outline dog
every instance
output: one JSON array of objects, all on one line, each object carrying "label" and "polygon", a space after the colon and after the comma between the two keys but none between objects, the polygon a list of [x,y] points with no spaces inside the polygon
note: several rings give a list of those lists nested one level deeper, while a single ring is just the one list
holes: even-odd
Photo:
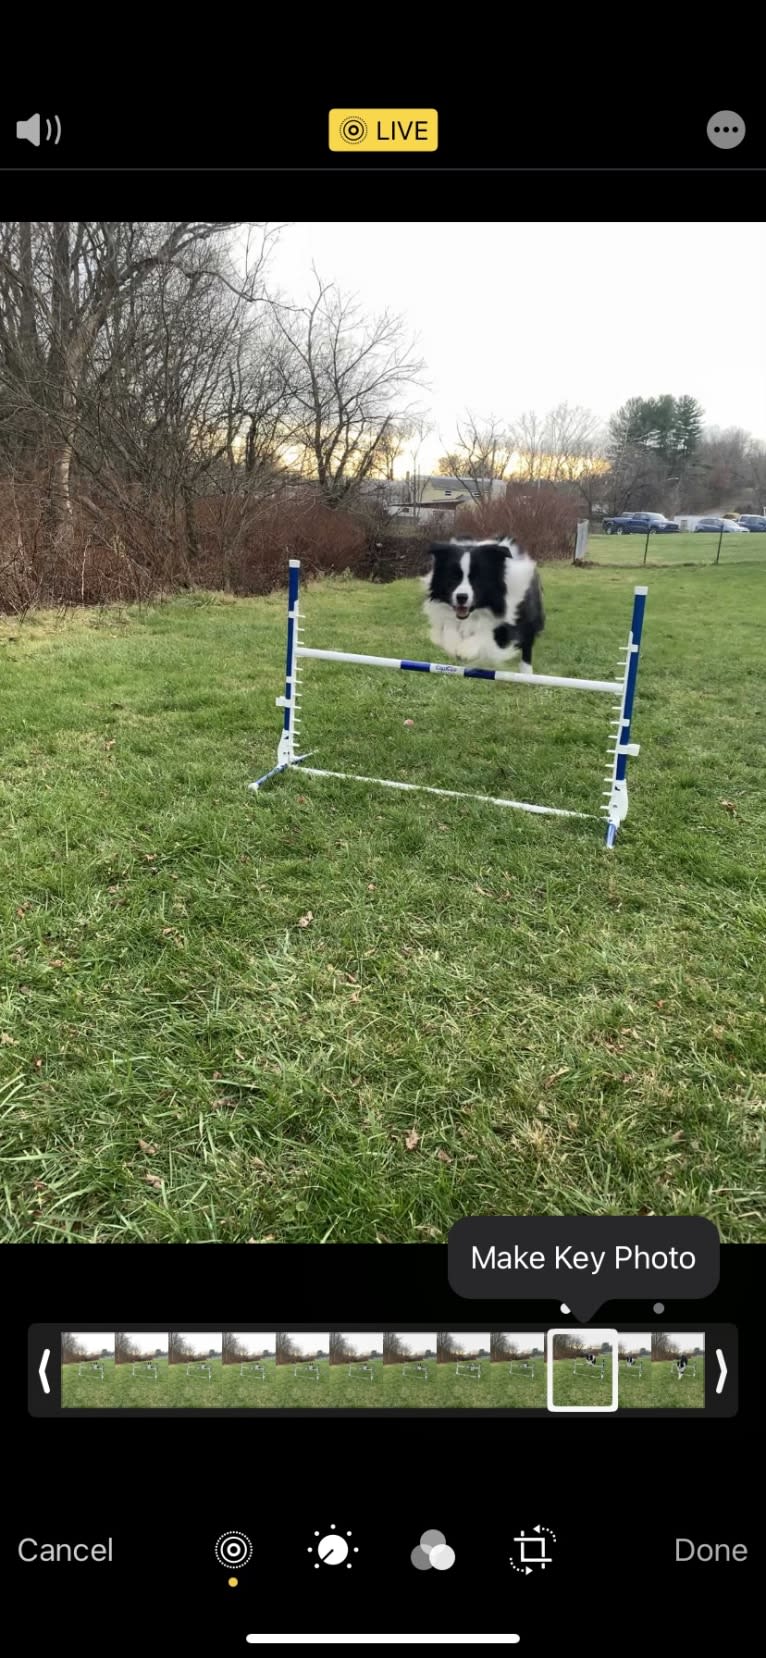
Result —
[{"label": "dog", "polygon": [[517,655],[521,656],[520,673],[532,673],[532,648],[544,625],[542,590],[535,562],[511,537],[500,541],[464,538],[431,544],[432,569],[423,579],[427,594],[424,606],[433,643],[448,655],[461,661],[498,667]]}]

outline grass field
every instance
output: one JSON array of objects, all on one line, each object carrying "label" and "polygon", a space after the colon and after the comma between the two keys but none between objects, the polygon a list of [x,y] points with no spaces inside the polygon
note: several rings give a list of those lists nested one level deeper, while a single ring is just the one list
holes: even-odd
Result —
[{"label": "grass field", "polygon": [[76,1364],[62,1365],[62,1406],[78,1408],[201,1408],[220,1407],[222,1401],[221,1384],[221,1360],[211,1360],[212,1378],[210,1382],[199,1372],[187,1378],[183,1364],[169,1366],[166,1359],[157,1361],[159,1375],[156,1380],[140,1368],[133,1377],[130,1364],[115,1365],[113,1361],[104,1361],[104,1379],[102,1383],[93,1372],[78,1378]]},{"label": "grass field", "polygon": [[[652,1364],[652,1405],[656,1408],[699,1409],[704,1407],[704,1357],[698,1356],[695,1361],[691,1361],[681,1381],[672,1363],[665,1361],[657,1361]],[[696,1364],[696,1376],[692,1376],[692,1363]]]},{"label": "grass field", "polygon": [[[758,567],[652,571],[634,733],[643,748],[631,771],[631,814],[614,854],[603,853],[598,822],[542,819],[460,802],[291,776],[255,798],[245,785],[275,759],[284,646],[284,595],[253,601],[190,597],[157,607],[0,623],[0,671],[4,710],[0,851],[0,1150],[5,1241],[440,1241],[464,1213],[705,1214],[728,1241],[764,1239],[764,931],[763,650],[766,580]],[[304,738],[327,766],[589,809],[601,796],[607,699],[307,663]],[[548,624],[535,659],[540,671],[611,676],[628,628],[635,571],[560,568],[545,571]],[[375,586],[333,579],[306,591],[307,642],[398,655],[429,651],[416,583]]]},{"label": "grass field", "polygon": [[618,1367],[618,1402],[621,1409],[637,1408],[644,1409],[651,1408],[655,1404],[653,1388],[652,1363],[649,1356],[642,1358],[640,1375],[638,1362],[632,1369],[621,1362]]},{"label": "grass field", "polygon": [[329,1404],[329,1360],[320,1358],[318,1380],[308,1373],[307,1364],[298,1364],[298,1376],[293,1374],[294,1368],[292,1363],[276,1366],[273,1404],[280,1408],[326,1408]]},{"label": "grass field", "polygon": [[277,1402],[276,1365],[273,1358],[260,1361],[265,1373],[263,1380],[257,1376],[252,1365],[246,1365],[245,1374],[241,1376],[239,1363],[222,1365],[221,1403],[228,1408],[274,1408]]},{"label": "grass field", "polygon": [[595,1367],[589,1367],[579,1360],[575,1371],[571,1358],[554,1361],[553,1400],[554,1405],[604,1406],[610,1404],[612,1384],[612,1357],[609,1353],[605,1358],[603,1381],[600,1375],[600,1359]]},{"label": "grass field", "polygon": [[[719,533],[680,533],[650,537],[646,565],[647,569],[685,564],[713,565],[718,551]],[[646,535],[594,535],[589,536],[586,558],[598,564],[631,567],[643,564]],[[754,533],[748,535],[725,532],[721,543],[719,567],[737,564],[755,564],[766,570],[766,534]]]},{"label": "grass field", "polygon": [[379,1359],[372,1361],[372,1379],[362,1373],[358,1365],[353,1366],[350,1375],[348,1363],[330,1366],[329,1375],[329,1397],[327,1402],[335,1408],[380,1408],[382,1402],[383,1362]]}]

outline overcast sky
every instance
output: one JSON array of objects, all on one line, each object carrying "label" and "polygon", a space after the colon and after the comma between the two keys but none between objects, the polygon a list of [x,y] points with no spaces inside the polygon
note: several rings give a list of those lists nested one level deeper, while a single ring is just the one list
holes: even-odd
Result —
[{"label": "overcast sky", "polygon": [[619,1353],[638,1353],[643,1349],[650,1353],[651,1349],[651,1335],[648,1331],[643,1333],[619,1333]]},{"label": "overcast sky", "polygon": [[404,1352],[413,1355],[421,1354],[427,1351],[436,1352],[436,1333],[411,1332],[401,1333],[397,1332],[398,1339]]},{"label": "overcast sky", "polygon": [[168,1338],[166,1333],[148,1332],[135,1332],[127,1332],[127,1338],[138,1353],[149,1352],[154,1353],[157,1348],[162,1352],[166,1354],[168,1346]]},{"label": "overcast sky", "polygon": [[276,1338],[275,1333],[266,1333],[261,1332],[255,1333],[235,1334],[235,1339],[247,1354],[255,1358],[260,1357],[264,1350],[272,1354],[275,1352]]},{"label": "overcast sky", "polygon": [[114,1334],[99,1332],[72,1332],[80,1350],[86,1353],[98,1352],[100,1354],[104,1348],[110,1353],[114,1354],[115,1344]]},{"label": "overcast sky", "polygon": [[298,1357],[309,1357],[320,1351],[327,1353],[329,1348],[329,1333],[296,1333],[290,1332],[289,1336]]},{"label": "overcast sky", "polygon": [[350,1351],[359,1355],[365,1355],[374,1351],[381,1354],[383,1343],[383,1332],[379,1333],[343,1333],[343,1338]]},{"label": "overcast sky", "polygon": [[467,1354],[474,1354],[483,1349],[489,1352],[491,1337],[489,1332],[484,1333],[450,1332],[454,1346],[452,1357],[457,1357],[460,1353]]},{"label": "overcast sky", "polygon": [[[477,416],[514,417],[531,408],[542,414],[562,400],[588,407],[605,420],[630,396],[689,393],[701,400],[708,425],[740,426],[766,439],[766,224],[470,223],[298,223],[284,228],[270,262],[270,284],[296,303],[310,292],[312,262],[324,278],[357,295],[369,313],[387,307],[403,314],[427,364],[429,386],[418,398],[435,420],[436,433],[421,452],[420,469],[430,468],[452,439],[457,418],[469,407]],[[512,191],[512,182],[497,185],[500,192]],[[424,183],[424,220],[429,205]]]}]

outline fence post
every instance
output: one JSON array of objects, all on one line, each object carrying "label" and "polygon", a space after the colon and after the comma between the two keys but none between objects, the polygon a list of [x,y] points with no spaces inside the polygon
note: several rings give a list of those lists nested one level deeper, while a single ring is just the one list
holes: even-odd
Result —
[{"label": "fence post", "polygon": [[648,550],[649,543],[650,531],[647,531],[645,542],[644,552],[643,557],[642,564],[646,566]]},{"label": "fence post", "polygon": [[574,563],[582,563],[585,559],[587,546],[589,527],[589,519],[577,522],[576,541],[574,555]]},{"label": "fence post", "polygon": [[724,531],[722,527],[719,533],[719,537],[716,555],[714,562],[717,566],[719,562]]}]

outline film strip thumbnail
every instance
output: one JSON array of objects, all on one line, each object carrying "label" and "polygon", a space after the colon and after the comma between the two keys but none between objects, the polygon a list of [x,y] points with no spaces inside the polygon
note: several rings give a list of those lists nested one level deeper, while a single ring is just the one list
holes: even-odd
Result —
[{"label": "film strip thumbnail", "polygon": [[529,1331],[398,1331],[116,1332],[62,1331],[59,1350],[60,1407],[64,1410],[343,1410],[486,1410],[607,1409],[616,1395],[618,1410],[704,1411],[706,1403],[706,1333],[692,1330],[616,1331],[592,1329],[553,1332],[549,1340],[542,1329]]}]

